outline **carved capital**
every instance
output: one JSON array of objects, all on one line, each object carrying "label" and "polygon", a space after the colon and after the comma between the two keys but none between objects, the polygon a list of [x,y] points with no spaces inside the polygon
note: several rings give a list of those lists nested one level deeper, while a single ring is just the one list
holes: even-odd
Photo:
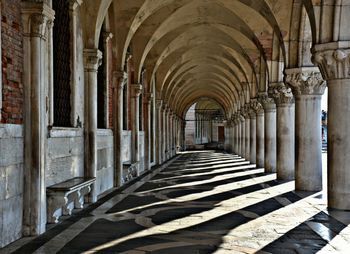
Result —
[{"label": "carved capital", "polygon": [[162,108],[163,101],[158,99],[157,98],[155,105],[156,103],[156,109],[159,110]]},{"label": "carved capital", "polygon": [[145,96],[145,103],[148,102],[146,103],[151,103],[151,102],[154,97],[153,93],[146,93]]},{"label": "carved capital", "polygon": [[324,92],[326,87],[326,83],[323,79],[322,76],[317,67],[312,67],[308,68],[285,69],[285,81],[292,89],[294,96],[303,95],[322,95]]},{"label": "carved capital", "polygon": [[43,2],[22,2],[22,20],[24,32],[24,36],[34,37],[38,37],[46,39],[48,29],[52,27],[55,13],[53,9],[49,7],[47,3]]},{"label": "carved capital", "polygon": [[276,104],[279,105],[286,104],[290,104],[294,103],[294,97],[291,88],[287,87],[283,82],[278,82],[280,83],[274,83],[270,85],[269,93],[270,93],[272,98],[274,99]]},{"label": "carved capital", "polygon": [[102,63],[102,53],[100,50],[96,49],[84,49],[83,55],[84,57],[84,65],[85,71],[90,72],[97,72],[98,68]]},{"label": "carved capital", "polygon": [[255,114],[262,114],[264,113],[264,109],[261,103],[256,99],[254,99],[253,101],[252,99],[250,106],[251,104],[251,109],[253,110]]},{"label": "carved capital", "polygon": [[83,0],[69,0],[69,8],[71,11],[75,11],[77,7],[79,7],[83,2]]},{"label": "carved capital", "polygon": [[312,51],[313,55],[312,60],[314,64],[318,66],[325,80],[344,79],[350,79],[350,41],[342,41],[336,42],[315,45]]},{"label": "carved capital", "polygon": [[275,111],[276,111],[276,105],[274,99],[268,96],[267,94],[263,93],[264,94],[259,94],[258,100],[261,104],[264,109],[264,112]]},{"label": "carved capital", "polygon": [[115,71],[114,73],[113,71],[114,83],[114,88],[118,88],[118,90],[123,90],[125,86],[127,83],[128,76],[126,72],[122,71]]},{"label": "carved capital", "polygon": [[140,84],[132,84],[131,86],[131,90],[132,96],[136,98],[139,97],[142,92],[142,85]]}]

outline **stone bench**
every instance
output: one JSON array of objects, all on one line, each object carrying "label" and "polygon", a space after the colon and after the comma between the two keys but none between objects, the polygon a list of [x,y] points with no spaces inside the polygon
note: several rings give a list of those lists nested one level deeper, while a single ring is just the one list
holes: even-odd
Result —
[{"label": "stone bench", "polygon": [[50,186],[46,188],[47,198],[47,217],[48,223],[58,223],[58,220],[61,215],[71,215],[74,208],[78,209],[82,209],[84,204],[84,196],[88,194],[91,190],[91,185],[95,182],[96,178],[76,177],[66,181]]},{"label": "stone bench", "polygon": [[137,166],[138,168],[138,163],[132,163],[129,161],[125,161],[127,162],[123,162],[123,183],[126,183],[130,181],[136,177],[138,176],[138,171]]}]

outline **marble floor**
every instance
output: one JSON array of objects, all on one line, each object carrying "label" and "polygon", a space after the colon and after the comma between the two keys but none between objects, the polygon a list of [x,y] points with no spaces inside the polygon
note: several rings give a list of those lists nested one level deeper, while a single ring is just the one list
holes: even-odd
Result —
[{"label": "marble floor", "polygon": [[346,212],[327,210],[324,193],[294,192],[294,182],[280,182],[276,180],[276,174],[267,174],[261,169],[237,156],[211,151],[183,153],[163,166],[148,172],[141,180],[109,194],[96,203],[66,219],[58,225],[49,229],[46,233],[36,238],[25,238],[0,251],[0,253],[121,253],[126,254],[161,253],[165,254],[236,253],[350,253],[350,213]]}]

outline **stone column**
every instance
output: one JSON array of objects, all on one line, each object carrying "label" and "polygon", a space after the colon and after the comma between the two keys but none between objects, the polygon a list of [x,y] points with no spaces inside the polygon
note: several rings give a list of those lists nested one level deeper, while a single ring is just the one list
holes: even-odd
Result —
[{"label": "stone column", "polygon": [[245,134],[244,138],[245,148],[245,152],[244,156],[246,160],[250,161],[250,114],[249,116],[250,109],[250,105],[246,103],[244,112],[245,122]]},{"label": "stone column", "polygon": [[313,48],[313,62],[318,65],[324,78],[327,82],[328,88],[328,206],[332,208],[350,210],[350,176],[349,172],[350,158],[350,137],[349,133],[350,119],[350,67],[349,65],[350,41],[343,41],[317,45]]},{"label": "stone column", "polygon": [[[97,177],[97,72],[102,60],[102,53],[97,49],[84,49],[85,92],[85,156],[85,166],[86,170],[85,175],[88,177]],[[89,202],[97,202],[97,191],[94,184],[88,198]]]},{"label": "stone column", "polygon": [[326,84],[321,75],[317,67],[312,67],[310,68],[305,68],[289,69],[285,70],[287,84],[291,86],[295,97],[296,103],[295,107],[296,115],[295,127],[296,133],[296,161],[295,165],[296,189],[306,191],[322,191],[322,142],[321,137],[321,98],[326,88]]},{"label": "stone column", "polygon": [[48,118],[46,108],[47,85],[49,82],[49,78],[44,70],[48,64],[46,56],[47,44],[46,39],[52,27],[54,16],[54,12],[48,5],[44,3],[22,2],[22,22],[24,30],[23,50],[24,52],[24,69],[23,78],[25,99],[24,118],[24,192],[23,201],[24,199],[23,227],[23,233],[25,236],[38,235],[46,231],[46,195],[45,174],[47,143],[47,128]]},{"label": "stone column", "polygon": [[163,129],[162,136],[163,134],[162,143],[162,155],[163,161],[164,163],[167,159],[167,152],[166,154],[167,148],[167,106],[164,102],[163,105],[162,112],[163,126],[162,131]]},{"label": "stone column", "polygon": [[249,116],[250,118],[250,161],[252,164],[256,164],[256,113],[253,109],[252,106],[255,101],[256,103],[256,99],[251,101],[250,108]]},{"label": "stone column", "polygon": [[124,87],[127,83],[127,73],[122,71],[113,73],[113,122],[114,130],[114,154],[115,168],[114,185],[119,188],[123,183],[123,157],[122,153],[123,141],[123,95]]},{"label": "stone column", "polygon": [[240,145],[241,149],[240,153],[241,157],[245,158],[246,153],[245,152],[246,147],[245,144],[245,135],[246,127],[245,123],[246,119],[244,113],[244,111],[242,111],[243,114],[241,116],[241,136],[240,140],[241,138]]},{"label": "stone column", "polygon": [[162,126],[162,100],[156,100],[156,118],[157,116],[156,125],[156,138],[155,136],[156,142],[155,152],[156,154],[156,161],[157,165],[161,165],[163,161],[162,154],[163,149],[162,146],[163,133]]},{"label": "stone column", "polygon": [[281,82],[281,83],[272,84],[272,95],[276,103],[277,107],[277,178],[281,180],[293,180],[295,177],[295,111],[294,98],[291,89]]},{"label": "stone column", "polygon": [[234,117],[234,125],[235,123],[234,132],[235,132],[234,137],[234,154],[238,155],[238,150],[239,150],[238,146],[239,134],[239,120],[237,114],[235,114]]},{"label": "stone column", "polygon": [[266,96],[265,94],[260,97],[262,104],[264,108],[264,135],[265,139],[264,154],[264,168],[267,173],[276,173],[276,158],[277,152],[276,125],[277,127],[276,120],[276,105],[273,99]]},{"label": "stone column", "polygon": [[144,100],[143,99],[144,105],[144,113],[145,131],[144,129],[145,137],[145,152],[144,150],[145,156],[145,169],[151,169],[151,121],[151,115],[152,111],[151,107],[151,103],[153,99],[153,94],[151,93],[147,93]]},{"label": "stone column", "polygon": [[142,92],[142,85],[138,84],[132,84],[131,87],[131,114],[132,124],[131,128],[132,134],[132,161],[133,163],[137,163],[137,167],[138,171],[137,173],[139,176],[140,168],[140,158],[139,141],[140,128],[139,113],[139,99]]},{"label": "stone column", "polygon": [[235,129],[236,125],[235,127],[235,120],[233,116],[231,118],[231,132],[232,136],[230,140],[231,140],[231,153],[234,154],[235,154],[235,140],[236,136]]},{"label": "stone column", "polygon": [[256,164],[258,168],[263,168],[265,160],[264,155],[265,138],[264,137],[264,111],[263,107],[258,101],[254,101],[252,105],[252,107],[256,114]]}]

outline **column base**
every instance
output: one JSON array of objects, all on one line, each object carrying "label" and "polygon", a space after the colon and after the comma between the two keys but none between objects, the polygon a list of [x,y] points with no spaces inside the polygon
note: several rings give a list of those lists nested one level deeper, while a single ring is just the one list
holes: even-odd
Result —
[{"label": "column base", "polygon": [[331,192],[329,190],[328,195],[328,207],[331,208],[342,210],[350,210],[350,193],[347,193]]}]

